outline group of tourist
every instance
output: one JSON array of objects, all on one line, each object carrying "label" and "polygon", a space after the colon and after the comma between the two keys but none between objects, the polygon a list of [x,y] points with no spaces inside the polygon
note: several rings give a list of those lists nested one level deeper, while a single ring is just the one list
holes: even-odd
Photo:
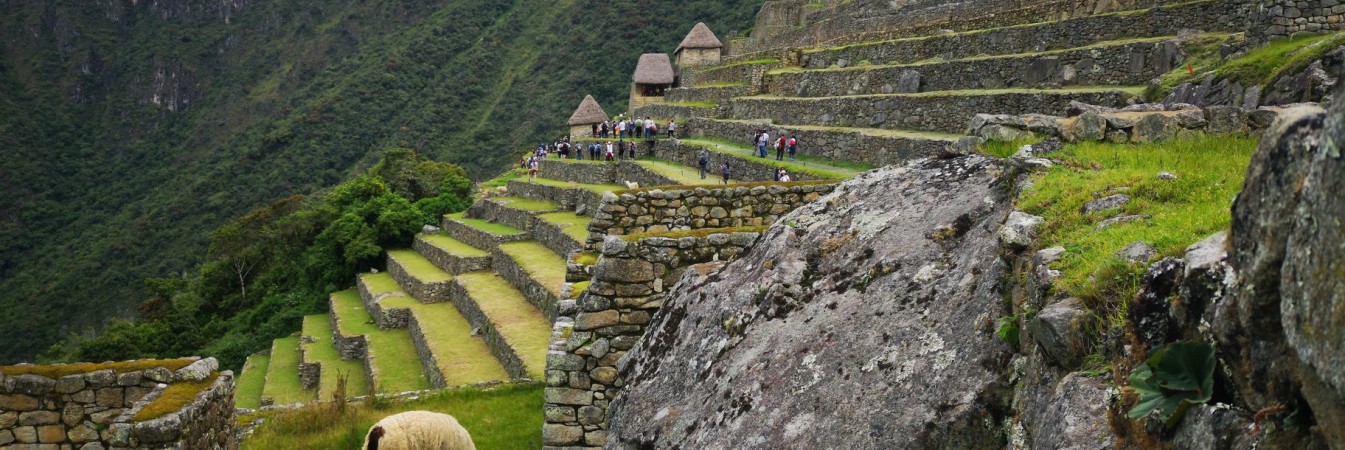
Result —
[{"label": "group of tourist", "polygon": [[[615,138],[619,140],[632,139],[642,137],[646,140],[655,140],[659,134],[659,124],[648,117],[631,120],[624,119],[619,115],[617,120],[601,122],[593,125],[593,136],[603,139],[610,138]],[[669,138],[675,138],[676,122],[669,120],[665,129]]]},{"label": "group of tourist", "polygon": [[787,150],[789,160],[794,162],[796,155],[798,146],[798,142],[796,138],[781,132],[774,142],[771,140],[771,136],[769,132],[761,129],[756,129],[751,140],[752,148],[756,150],[757,155],[762,158],[768,157],[768,148],[774,148],[776,151],[776,157],[777,161],[783,161]]}]

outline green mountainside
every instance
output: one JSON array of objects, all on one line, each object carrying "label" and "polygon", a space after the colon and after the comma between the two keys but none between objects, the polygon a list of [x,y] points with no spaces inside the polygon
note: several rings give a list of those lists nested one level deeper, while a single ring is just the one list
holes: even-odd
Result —
[{"label": "green mountainside", "polygon": [[152,296],[144,278],[182,276],[203,260],[211,231],[249,211],[295,194],[312,194],[370,168],[387,148],[400,147],[464,167],[473,179],[487,178],[510,164],[517,148],[558,136],[572,108],[590,92],[613,114],[624,104],[631,72],[640,53],[671,51],[696,21],[703,21],[722,35],[749,27],[758,2],[558,1],[352,1],[265,2],[170,0],[154,2],[66,2],[5,2],[0,14],[0,225],[0,362],[29,359],[66,335],[90,333],[112,317],[132,318]]}]

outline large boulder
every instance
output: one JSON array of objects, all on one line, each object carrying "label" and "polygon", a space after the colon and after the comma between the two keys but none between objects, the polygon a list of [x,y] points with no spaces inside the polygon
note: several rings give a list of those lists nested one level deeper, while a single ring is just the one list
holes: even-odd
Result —
[{"label": "large boulder", "polygon": [[916,162],[909,167],[872,170],[840,185],[835,192],[784,217],[762,235],[759,244],[698,284],[688,277],[676,284],[639,345],[626,355],[620,368],[626,385],[609,412],[608,448],[999,448],[1002,444],[1001,422],[1010,397],[1003,378],[1012,348],[994,335],[993,319],[1007,315],[999,286],[1006,272],[995,233],[1010,210],[1002,182],[1012,177],[996,158],[972,156]]}]

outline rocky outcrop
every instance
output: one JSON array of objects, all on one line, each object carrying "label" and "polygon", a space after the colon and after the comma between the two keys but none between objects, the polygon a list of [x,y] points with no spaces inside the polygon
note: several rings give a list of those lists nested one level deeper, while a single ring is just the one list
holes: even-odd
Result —
[{"label": "rocky outcrop", "polygon": [[782,218],[743,256],[699,283],[685,277],[674,288],[643,339],[618,366],[627,385],[609,413],[608,448],[998,448],[1003,444],[999,423],[1008,408],[1009,392],[1004,373],[1012,348],[995,337],[992,322],[1006,313],[1001,291],[1007,268],[1001,260],[997,232],[1009,212],[1003,163],[985,156],[920,161],[907,167],[872,170],[838,186],[836,191]]}]

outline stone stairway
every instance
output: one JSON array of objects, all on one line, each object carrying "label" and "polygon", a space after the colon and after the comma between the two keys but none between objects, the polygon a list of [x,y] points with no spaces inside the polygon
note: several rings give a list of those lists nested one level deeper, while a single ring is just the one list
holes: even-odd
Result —
[{"label": "stone stairway", "polygon": [[[358,275],[354,289],[333,293],[329,299],[330,313],[304,317],[302,332],[273,342],[271,351],[251,356],[240,379],[239,405],[248,407],[330,400],[336,391],[337,373],[347,376],[347,396],[427,390],[493,381],[544,378],[549,341],[560,303],[579,291],[566,284],[567,257],[580,252],[589,236],[588,226],[604,194],[626,188],[618,184],[617,165],[548,161],[558,178],[517,179],[508,183],[508,194],[483,197],[465,212],[444,216],[439,233],[417,235],[410,249],[388,251],[385,271]],[[660,183],[700,182],[693,169],[664,161],[626,161],[621,169],[644,181]],[[245,382],[257,388],[243,388]]]},{"label": "stone stairway", "polygon": [[802,154],[875,165],[897,164],[935,154],[966,132],[975,114],[1036,114],[1067,116],[1073,101],[1118,108],[1139,100],[1150,80],[1184,65],[1188,44],[1224,40],[1243,29],[1229,0],[1203,0],[1149,7],[1142,1],[1132,10],[1037,22],[990,21],[1015,25],[986,27],[969,18],[939,25],[954,32],[905,28],[888,33],[856,31],[811,48],[751,48],[750,54],[728,55],[719,66],[681,68],[681,87],[670,90],[667,104],[645,106],[633,115],[686,119],[682,135],[716,142],[729,141],[746,146],[754,130],[763,129],[778,137],[782,131],[798,138]]}]

